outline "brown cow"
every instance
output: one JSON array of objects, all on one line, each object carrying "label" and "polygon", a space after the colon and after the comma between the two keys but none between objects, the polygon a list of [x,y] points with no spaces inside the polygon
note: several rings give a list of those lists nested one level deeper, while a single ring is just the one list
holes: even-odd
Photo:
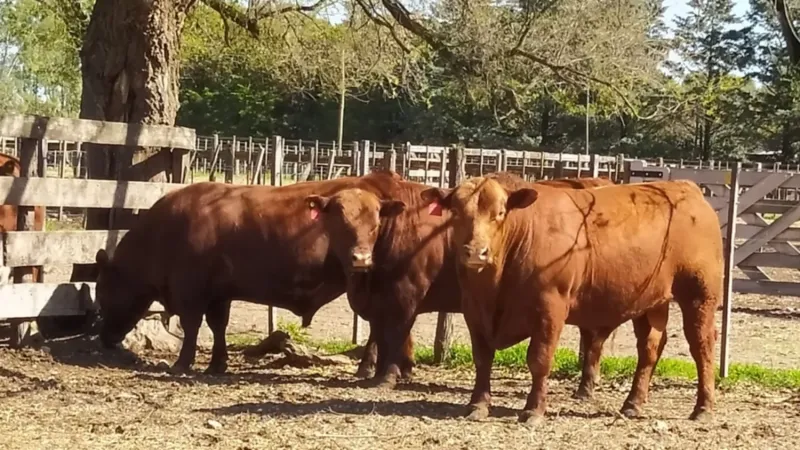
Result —
[{"label": "brown cow", "polygon": [[[4,232],[17,230],[18,210],[18,206],[14,205],[6,205],[0,205],[0,231]],[[18,158],[12,156],[7,154],[0,153],[0,176],[4,176],[19,177],[21,173],[21,164]],[[45,215],[45,207],[37,205],[34,209],[34,231],[40,231],[44,230]],[[21,282],[21,276],[23,272],[27,273],[31,273],[34,281],[40,281],[41,277],[40,268],[35,267],[30,269],[15,270],[14,279],[15,282]]]},{"label": "brown cow", "polygon": [[544,417],[548,374],[564,323],[606,333],[628,320],[634,321],[639,361],[631,390],[621,410],[625,415],[638,416],[648,396],[649,382],[666,340],[666,315],[671,297],[682,307],[685,335],[698,370],[698,397],[691,419],[712,418],[714,402],[714,315],[721,298],[723,265],[721,229],[716,214],[694,182],[679,180],[604,187],[590,190],[567,190],[542,187],[507,190],[491,179],[479,178],[469,180],[453,190],[429,189],[422,195],[432,206],[450,210],[454,215],[454,240],[459,249],[458,273],[462,290],[465,319],[472,339],[477,378],[469,406],[471,419],[487,417],[490,400],[490,374],[494,352],[530,337],[528,364],[534,382],[519,421],[536,423]]},{"label": "brown cow", "polygon": [[[214,336],[214,343],[208,372],[224,372],[227,367],[225,336],[231,299],[239,299],[287,309],[302,317],[306,326],[319,308],[341,295],[346,290],[346,278],[337,258],[330,253],[327,237],[305,199],[310,194],[333,195],[339,190],[350,187],[377,189],[376,185],[392,181],[386,177],[365,176],[296,184],[278,188],[259,186],[237,186],[206,182],[194,184],[169,193],[157,201],[124,237],[111,258],[103,249],[97,252],[98,273],[96,293],[101,321],[100,338],[104,345],[113,346],[120,342],[143,316],[154,300],[160,299],[168,313],[178,315],[185,335],[180,355],[171,370],[177,372],[188,371],[194,362],[197,334],[204,314]],[[396,202],[386,201],[382,215],[396,212]],[[364,217],[377,225],[378,211],[374,216]]]},{"label": "brown cow", "polygon": [[[342,260],[342,265],[352,271],[348,284],[348,298],[353,310],[370,322],[371,330],[381,330],[376,344],[379,362],[376,380],[383,387],[393,387],[398,376],[409,377],[411,369],[399,367],[396,362],[400,352],[400,345],[410,332],[417,315],[429,312],[461,312],[461,304],[454,263],[454,255],[448,237],[450,226],[447,218],[435,218],[424,212],[425,205],[420,194],[429,187],[422,184],[397,180],[390,191],[355,189],[343,190],[329,198],[316,195],[307,198],[313,209],[321,211],[331,237],[332,245]],[[591,397],[598,369],[602,344],[608,336],[582,330],[582,342],[602,341],[592,347],[592,356],[585,359],[584,374],[576,397]],[[500,172],[489,176],[505,186],[528,187],[542,184],[564,188],[586,185],[593,186],[613,185],[610,181],[594,179],[572,180],[552,180],[534,184],[526,182],[516,175]],[[381,198],[393,198],[405,203],[405,212],[396,215],[379,228],[374,227],[375,220],[366,220],[364,215],[375,216]],[[365,357],[358,373],[367,372],[370,361]]]}]

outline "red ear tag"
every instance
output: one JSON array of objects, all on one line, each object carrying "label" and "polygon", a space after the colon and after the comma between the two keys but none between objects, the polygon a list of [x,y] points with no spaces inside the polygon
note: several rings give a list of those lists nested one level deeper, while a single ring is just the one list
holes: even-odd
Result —
[{"label": "red ear tag", "polygon": [[428,205],[428,213],[433,216],[441,216],[442,214],[442,209],[441,205],[438,201],[434,201]]}]

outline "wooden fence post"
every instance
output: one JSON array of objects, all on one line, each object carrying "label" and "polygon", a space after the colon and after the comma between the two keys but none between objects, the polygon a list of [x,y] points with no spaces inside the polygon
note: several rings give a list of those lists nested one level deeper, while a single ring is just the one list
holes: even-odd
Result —
[{"label": "wooden fence post", "polygon": [[236,169],[235,164],[236,160],[235,153],[236,155],[237,140],[236,136],[233,136],[228,153],[227,160],[227,166],[225,170],[225,183],[232,184],[236,173]]},{"label": "wooden fence post", "polygon": [[[271,178],[271,186],[282,186],[283,162],[283,139],[279,136],[274,136],[273,141],[273,151],[270,158]],[[271,333],[275,331],[276,323],[276,312],[274,307],[270,306],[268,308],[268,333]]]},{"label": "wooden fence post", "polygon": [[209,176],[209,181],[214,182],[216,181],[216,168],[218,164],[219,160],[219,156],[221,148],[221,145],[218,134],[214,134],[213,139],[213,152]]},{"label": "wooden fence post", "polygon": [[371,145],[369,140],[365,140],[363,143],[360,154],[360,161],[359,159],[360,167],[360,171],[359,175],[362,176],[369,174],[371,170],[370,163],[370,159]]},{"label": "wooden fence post", "polygon": [[559,153],[559,158],[555,163],[554,179],[563,178],[564,174],[564,168],[565,162],[563,159],[563,153]]},{"label": "wooden fence post", "polygon": [[726,231],[724,277],[723,306],[722,331],[720,351],[720,378],[727,378],[729,366],[729,344],[730,318],[732,310],[733,288],[733,275],[735,244],[737,211],[739,196],[738,192],[739,188],[739,175],[741,164],[739,161],[735,162],[731,172],[730,190],[727,226]]},{"label": "wooden fence post", "polygon": [[393,172],[396,172],[397,162],[397,153],[394,147],[394,144],[392,144],[390,150],[384,153],[384,168]]},{"label": "wooden fence post", "polygon": [[590,159],[590,176],[596,179],[599,175],[599,158],[597,154],[591,154]]},{"label": "wooden fence post", "polygon": [[[39,140],[26,138],[20,139],[19,156],[21,168],[19,176],[23,178],[46,177],[47,143],[46,139]],[[14,283],[43,282],[43,266],[19,267],[13,269],[13,275]],[[31,321],[15,319],[10,321],[12,333],[10,343],[10,347],[20,347],[31,332]],[[16,231],[32,231],[36,230],[34,207],[26,206],[17,206]]]},{"label": "wooden fence post", "polygon": [[[437,324],[434,345],[434,364],[441,364],[449,352],[451,344],[453,327],[451,314],[439,312],[437,319]],[[465,176],[465,152],[463,147],[459,145],[450,149],[448,157],[449,175],[449,187],[453,188],[459,185]]]}]

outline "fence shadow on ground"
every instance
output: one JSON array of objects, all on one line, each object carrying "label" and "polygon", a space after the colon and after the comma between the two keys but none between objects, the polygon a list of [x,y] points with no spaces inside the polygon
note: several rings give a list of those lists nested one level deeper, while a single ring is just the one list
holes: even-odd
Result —
[{"label": "fence shadow on ground", "polygon": [[[377,401],[345,399],[331,399],[316,402],[302,403],[268,401],[259,403],[245,402],[214,408],[195,409],[194,412],[202,412],[225,416],[229,415],[250,414],[256,414],[268,417],[299,417],[322,414],[378,415],[383,416],[422,417],[441,420],[454,419],[463,416],[466,411],[465,405],[438,401],[422,400],[396,401],[381,400]],[[490,417],[510,417],[518,415],[518,411],[505,407],[495,406],[490,409]]]},{"label": "fence shadow on ground", "polygon": [[[364,392],[379,392],[371,386],[374,381],[357,379],[351,375],[346,374],[326,376],[307,374],[294,374],[290,375],[249,370],[236,370],[220,375],[209,375],[202,372],[204,366],[196,366],[194,373],[185,375],[174,375],[162,370],[143,371],[134,375],[137,380],[176,383],[186,385],[192,385],[201,384],[210,386],[247,384],[280,385],[289,385],[306,384],[318,387],[338,389],[358,389]],[[396,386],[395,391],[415,392],[427,394],[446,393],[454,393],[462,395],[469,395],[472,391],[466,388],[435,383],[431,384],[411,381],[401,381]]]},{"label": "fence shadow on ground", "polygon": [[97,339],[87,335],[80,335],[57,340],[48,340],[39,347],[48,347],[48,352],[55,361],[62,364],[87,368],[108,368],[132,370],[143,372],[155,372],[159,370],[156,365],[149,363],[133,352],[121,348],[109,349],[103,348]]},{"label": "fence shadow on ground", "polygon": [[789,310],[782,308],[767,308],[737,307],[733,307],[732,310],[733,313],[753,315],[762,317],[787,320],[800,319],[800,311]]}]

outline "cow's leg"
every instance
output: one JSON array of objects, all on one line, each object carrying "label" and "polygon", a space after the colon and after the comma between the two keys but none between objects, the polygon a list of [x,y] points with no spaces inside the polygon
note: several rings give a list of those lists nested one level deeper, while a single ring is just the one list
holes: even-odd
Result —
[{"label": "cow's leg", "polygon": [[491,396],[490,383],[492,367],[495,355],[495,351],[480,332],[470,332],[473,357],[475,365],[475,382],[471,398],[468,407],[467,419],[472,420],[482,420],[489,416],[489,408],[491,404]]},{"label": "cow's leg", "polygon": [[581,335],[582,347],[585,348],[585,354],[582,365],[582,377],[578,388],[572,397],[579,399],[588,399],[592,398],[595,386],[598,382],[600,377],[600,371],[599,369],[603,346],[605,342],[608,338],[613,328],[604,328],[592,330],[581,328]]},{"label": "cow's leg", "polygon": [[396,385],[397,381],[401,376],[400,364],[403,359],[403,344],[410,333],[412,323],[404,323],[400,323],[384,326],[383,330],[380,334],[384,345],[379,345],[378,352],[379,369],[375,379],[375,386],[380,389],[393,389]]},{"label": "cow's leg", "polygon": [[403,379],[410,380],[412,376],[412,370],[415,365],[414,352],[414,347],[412,335],[409,330],[403,345],[403,355],[402,355],[400,368],[401,372],[401,376]]},{"label": "cow's leg", "polygon": [[190,310],[186,310],[180,317],[180,324],[184,331],[184,337],[178,359],[171,367],[169,371],[175,374],[186,373],[190,371],[195,360],[198,334],[202,321],[203,316],[202,311]]},{"label": "cow's leg", "polygon": [[662,353],[667,340],[666,327],[669,309],[668,302],[649,311],[643,315],[633,320],[634,330],[637,340],[638,362],[630,392],[623,405],[621,413],[630,418],[639,417],[642,412],[642,406],[648,400],[650,382],[655,368]]},{"label": "cow's leg", "polygon": [[370,323],[370,330],[368,339],[365,345],[364,352],[355,375],[358,378],[368,378],[374,375],[376,368],[378,347],[376,340],[376,333],[375,328]]},{"label": "cow's leg", "polygon": [[[532,387],[523,410],[519,417],[519,421],[529,425],[535,425],[543,420],[546,407],[547,385],[547,379],[550,372],[557,345],[566,320],[566,311],[560,311],[556,308],[550,308],[540,312],[539,320],[535,320],[527,355],[527,362],[532,378]],[[567,303],[555,294],[552,299],[543,299],[542,305],[562,305]]]},{"label": "cow's leg", "polygon": [[226,330],[229,320],[231,302],[226,299],[222,299],[211,302],[206,312],[206,321],[213,334],[213,343],[211,360],[205,372],[209,374],[222,374],[226,372],[228,356],[226,341]]},{"label": "cow's leg", "polygon": [[692,355],[697,367],[698,379],[698,395],[695,407],[689,418],[693,420],[709,420],[713,416],[715,380],[713,360],[714,356],[716,334],[714,314],[719,302],[706,299],[692,301],[678,301],[682,311],[684,331]]}]

